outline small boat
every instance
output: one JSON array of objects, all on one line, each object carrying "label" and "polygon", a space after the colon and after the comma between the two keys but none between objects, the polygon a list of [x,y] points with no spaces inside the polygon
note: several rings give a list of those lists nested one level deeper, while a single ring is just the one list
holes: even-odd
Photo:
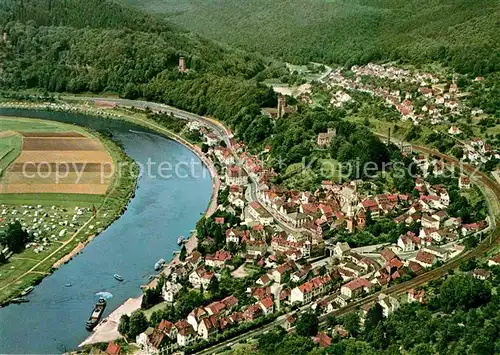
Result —
[{"label": "small boat", "polygon": [[180,245],[184,242],[185,238],[183,236],[179,236],[179,238],[177,240],[177,244]]},{"label": "small boat", "polygon": [[163,259],[159,259],[155,264],[154,268],[156,269],[154,270],[158,270],[160,269],[165,265],[166,261]]},{"label": "small boat", "polygon": [[70,287],[73,285],[71,283],[67,283],[66,282],[65,287]]},{"label": "small boat", "polygon": [[21,294],[21,296],[25,296],[32,292],[34,288],[34,286],[30,286],[28,287],[24,290],[23,291]]},{"label": "small boat", "polygon": [[97,303],[96,303],[92,312],[89,318],[86,323],[86,328],[88,331],[92,331],[96,325],[97,325],[101,318],[103,313],[106,306],[106,300],[102,298],[101,297]]},{"label": "small boat", "polygon": [[119,281],[123,281],[124,279],[123,277],[118,274],[115,274],[113,275],[115,279]]},{"label": "small boat", "polygon": [[19,297],[20,298],[15,298],[10,301],[12,303],[20,304],[21,303],[25,303],[29,302],[29,300],[25,298]]}]

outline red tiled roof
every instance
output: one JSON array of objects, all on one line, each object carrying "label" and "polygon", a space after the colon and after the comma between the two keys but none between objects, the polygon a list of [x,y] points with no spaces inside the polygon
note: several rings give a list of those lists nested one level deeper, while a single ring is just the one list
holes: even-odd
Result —
[{"label": "red tiled roof", "polygon": [[174,324],[179,331],[179,334],[183,336],[188,336],[186,335],[194,334],[195,332],[192,326],[185,320],[180,320]]},{"label": "red tiled roof", "polygon": [[171,333],[170,332],[174,326],[175,325],[171,322],[167,320],[162,320],[158,326],[158,329],[167,333]]},{"label": "red tiled roof", "polygon": [[271,297],[268,297],[264,299],[261,302],[261,303],[265,308],[269,308],[273,307],[274,303]]},{"label": "red tiled roof", "polygon": [[371,209],[378,208],[378,204],[377,202],[373,200],[368,199],[364,201],[362,201],[362,206],[367,209]]},{"label": "red tiled roof", "polygon": [[433,264],[435,260],[436,256],[423,250],[420,250],[417,255],[415,259],[419,261],[428,264]]},{"label": "red tiled roof", "polygon": [[207,306],[205,308],[210,310],[212,314],[216,315],[220,313],[222,310],[226,308],[226,305],[222,302],[218,301],[214,301],[216,302],[213,302]]},{"label": "red tiled roof", "polygon": [[218,224],[224,224],[224,220],[225,221],[224,217],[215,217],[215,223]]},{"label": "red tiled roof", "polygon": [[166,334],[161,331],[158,329],[154,329],[152,334],[149,336],[149,340],[152,346],[156,348],[158,348],[160,347],[163,340],[166,335]]},{"label": "red tiled roof", "polygon": [[388,262],[393,259],[396,258],[396,254],[391,250],[388,248],[384,248],[380,253],[384,260]]},{"label": "red tiled roof", "polygon": [[238,300],[235,296],[231,295],[225,298],[220,302],[223,302],[226,306],[228,308],[230,308],[238,304]]},{"label": "red tiled roof", "polygon": [[321,332],[322,333],[318,333],[318,335],[313,338],[313,342],[317,344],[319,344],[320,347],[326,347],[330,346],[331,342],[331,338],[325,333]]},{"label": "red tiled roof", "polygon": [[367,279],[363,278],[358,278],[356,279],[351,281],[344,285],[342,286],[348,288],[351,290],[355,290],[361,288],[367,287],[367,288],[371,287],[371,285],[369,281]]},{"label": "red tiled roof", "polygon": [[109,355],[119,355],[121,351],[121,346],[113,342],[109,342],[106,350],[105,353]]}]

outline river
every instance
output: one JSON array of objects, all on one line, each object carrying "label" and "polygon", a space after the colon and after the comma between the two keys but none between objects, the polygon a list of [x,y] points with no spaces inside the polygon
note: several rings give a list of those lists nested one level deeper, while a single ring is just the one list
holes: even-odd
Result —
[{"label": "river", "polygon": [[[176,243],[178,235],[188,235],[208,205],[211,193],[211,178],[205,167],[199,164],[185,177],[186,169],[182,168],[181,176],[166,178],[142,174],[138,181],[138,188],[125,213],[89,244],[82,253],[41,282],[28,297],[29,303],[8,306],[0,310],[0,353],[58,353],[76,348],[86,337],[85,323],[96,300],[96,292],[109,291],[113,296],[108,302],[104,316],[109,314],[128,298],[140,295],[140,285],[145,284],[149,275],[153,273],[154,264],[159,258],[170,259],[174,250],[180,249]],[[199,161],[195,154],[179,143],[148,132],[143,128],[119,121],[107,119],[90,119],[85,115],[38,111],[23,111],[0,109],[0,115],[11,115],[49,119],[78,124],[100,130],[108,130],[122,145],[127,154],[138,163],[146,164],[148,159],[156,163],[168,162],[174,166],[180,162]],[[114,272],[120,274],[125,280],[119,283],[113,277]],[[73,287],[64,287],[70,282]]]}]

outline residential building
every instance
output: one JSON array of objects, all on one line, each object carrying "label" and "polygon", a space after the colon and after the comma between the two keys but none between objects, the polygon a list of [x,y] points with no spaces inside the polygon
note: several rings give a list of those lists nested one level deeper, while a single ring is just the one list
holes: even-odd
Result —
[{"label": "residential building", "polygon": [[172,303],[174,302],[174,298],[180,290],[183,287],[180,284],[168,281],[166,281],[163,286],[162,289],[162,296],[165,301]]},{"label": "residential building", "polygon": [[500,254],[498,254],[488,259],[488,266],[496,266],[500,265]]},{"label": "residential building", "polygon": [[274,312],[274,303],[271,297],[268,297],[259,302],[260,307],[261,307],[265,315],[270,314]]},{"label": "residential building", "polygon": [[216,317],[215,316],[211,316],[209,317],[203,318],[200,323],[198,328],[198,332],[197,332],[199,336],[206,340],[212,335],[216,334],[218,329],[218,322]]},{"label": "residential building", "polygon": [[273,216],[257,201],[253,201],[249,204],[248,209],[249,213],[252,217],[253,218],[258,221],[264,226],[269,225],[273,222]]},{"label": "residential building", "polygon": [[397,245],[400,247],[403,252],[406,252],[415,250],[415,245],[411,237],[407,235],[402,235],[398,238]]},{"label": "residential building", "polygon": [[470,189],[471,187],[471,182],[469,177],[465,176],[461,176],[459,179],[459,188],[462,189]]},{"label": "residential building", "polygon": [[400,305],[399,301],[395,298],[381,293],[378,297],[378,303],[382,308],[383,317],[387,318],[390,315],[396,311],[400,306]]},{"label": "residential building", "polygon": [[210,283],[210,282],[215,276],[215,274],[204,269],[204,267],[199,267],[193,271],[189,276],[189,281],[193,286],[195,288],[199,288],[202,284],[205,290],[206,289]]},{"label": "residential building", "polygon": [[230,252],[223,250],[219,250],[214,254],[206,255],[205,260],[205,265],[212,267],[217,268],[223,267],[227,261],[231,260],[232,256]]},{"label": "residential building", "polygon": [[244,169],[242,167],[232,165],[234,166],[228,166],[226,169],[226,174],[225,178],[226,184],[231,185],[244,185],[248,183],[248,175]]},{"label": "residential building", "polygon": [[372,285],[367,279],[363,278],[358,278],[349,282],[341,287],[341,294],[349,298],[351,298],[355,297],[359,295],[363,292],[369,292],[372,286]]},{"label": "residential building", "polygon": [[417,254],[415,258],[413,260],[419,264],[423,267],[432,267],[438,260],[438,259],[435,255],[423,250],[420,250]]},{"label": "residential building", "polygon": [[490,273],[488,270],[480,268],[478,268],[474,270],[472,274],[476,279],[483,280],[483,281],[490,277]]},{"label": "residential building", "polygon": [[185,320],[181,320],[183,321],[179,321],[175,324],[178,329],[177,340],[178,345],[184,347],[190,345],[196,338],[196,333],[192,326]]}]

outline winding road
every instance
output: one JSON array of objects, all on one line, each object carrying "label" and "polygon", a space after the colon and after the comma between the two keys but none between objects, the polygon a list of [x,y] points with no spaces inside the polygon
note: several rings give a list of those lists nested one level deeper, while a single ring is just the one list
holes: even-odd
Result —
[{"label": "winding road", "polygon": [[[430,281],[444,276],[451,270],[456,268],[464,261],[481,256],[500,242],[500,213],[495,216],[491,214],[492,228],[492,234],[480,242],[476,248],[461,254],[439,267],[429,271],[409,281],[384,289],[383,293],[387,295],[398,295],[406,292],[413,288],[424,285]],[[113,103],[119,106],[132,106],[140,108],[148,107],[153,110],[157,110],[171,113],[180,118],[197,121],[209,127],[217,133],[230,148],[229,131],[218,121],[191,113],[166,105],[151,102],[109,98],[81,97],[66,97],[66,99],[86,101],[97,101]],[[464,172],[471,176],[476,183],[486,191],[486,197],[491,211],[497,209],[500,201],[500,185],[484,173],[472,166],[461,162],[455,158],[426,147],[413,145],[413,149],[429,155],[439,156],[445,163],[461,167]],[[200,352],[202,354],[214,353],[241,340],[259,335],[283,322],[283,315],[267,325],[231,339],[219,343]],[[380,292],[378,292],[355,301],[342,308],[331,313],[336,316],[341,316],[356,310],[363,306],[375,303]],[[251,198],[256,198],[256,183],[252,179],[251,194]],[[320,317],[321,322],[326,322],[328,314]],[[309,305],[300,308],[305,310]],[[386,136],[378,135],[382,138]],[[290,229],[285,225],[285,229]]]}]

